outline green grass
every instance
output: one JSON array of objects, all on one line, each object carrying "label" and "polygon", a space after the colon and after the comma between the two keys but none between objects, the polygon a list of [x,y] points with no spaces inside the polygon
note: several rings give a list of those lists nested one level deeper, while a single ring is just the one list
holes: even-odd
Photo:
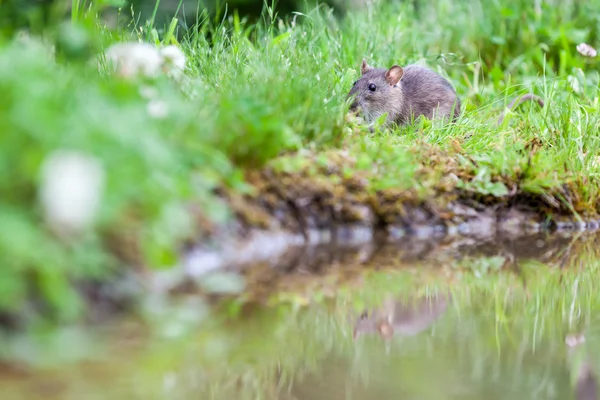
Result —
[{"label": "green grass", "polygon": [[[85,315],[85,306],[76,292],[76,283],[87,279],[106,280],[135,265],[158,269],[176,265],[178,244],[199,234],[200,219],[223,221],[229,214],[211,193],[212,189],[223,184],[237,191],[247,190],[242,171],[263,166],[282,154],[304,149],[314,152],[344,148],[359,161],[357,168],[370,171],[372,188],[418,189],[426,197],[445,174],[448,166],[443,162],[426,167],[426,180],[421,173],[429,160],[424,149],[449,152],[467,178],[454,184],[477,192],[503,195],[508,184],[517,181],[524,192],[559,194],[564,183],[572,189],[564,207],[590,215],[598,211],[598,83],[597,61],[580,56],[574,47],[584,40],[594,46],[598,36],[598,13],[590,2],[544,2],[537,12],[529,2],[518,0],[509,9],[492,0],[469,2],[443,1],[414,11],[409,7],[386,5],[338,18],[325,7],[283,18],[264,18],[273,22],[250,25],[235,15],[216,23],[207,22],[177,43],[188,57],[185,80],[178,82],[165,77],[127,82],[98,71],[90,57],[114,42],[139,39],[175,43],[174,24],[167,31],[140,24],[134,33],[104,29],[92,13],[78,8],[72,26],[51,26],[45,39],[57,44],[56,60],[48,55],[48,47],[30,42],[26,45],[7,35],[0,43],[0,116],[0,223],[6,233],[0,240],[1,271],[0,312],[19,313],[21,321],[33,322],[41,315],[71,322]],[[346,124],[344,97],[355,79],[362,56],[379,67],[423,61],[452,80],[466,108],[457,124],[444,126],[427,122],[389,132],[368,133],[367,129]],[[38,199],[42,164],[53,151],[62,149],[78,150],[96,158],[105,171],[106,185],[95,224],[74,238],[60,238],[46,227]],[[531,91],[543,96],[550,107],[541,110],[526,103],[506,124],[496,129],[492,124],[512,96]],[[149,85],[169,108],[163,119],[149,117],[148,102],[141,93]],[[199,204],[204,214],[190,219],[188,204]],[[534,141],[540,142],[534,151],[526,147]]]}]

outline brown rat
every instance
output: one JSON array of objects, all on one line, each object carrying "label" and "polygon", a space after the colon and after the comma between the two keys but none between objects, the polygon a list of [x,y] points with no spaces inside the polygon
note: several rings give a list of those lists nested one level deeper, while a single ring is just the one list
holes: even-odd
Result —
[{"label": "brown rat", "polygon": [[355,323],[353,333],[353,339],[365,334],[377,333],[384,339],[390,339],[394,334],[406,336],[413,336],[428,328],[445,313],[451,300],[450,294],[443,294],[438,296],[432,297],[413,298],[406,302],[401,301],[388,297],[378,309],[362,313]]},{"label": "brown rat", "polygon": [[430,69],[416,65],[410,65],[404,68],[396,65],[387,70],[382,68],[373,68],[363,59],[361,67],[361,78],[356,81],[347,97],[353,97],[353,102],[350,107],[351,111],[361,110],[365,119],[370,123],[387,112],[387,123],[394,122],[399,125],[409,123],[413,117],[417,118],[422,115],[429,119],[438,118],[447,118],[452,120],[460,114],[460,103],[455,90],[447,80]]},{"label": "brown rat", "polygon": [[[461,104],[455,90],[448,80],[431,70],[417,65],[410,65],[404,68],[394,65],[387,70],[382,68],[373,68],[363,59],[361,67],[361,78],[355,82],[347,97],[353,99],[349,110],[354,112],[360,110],[367,122],[372,122],[387,112],[387,123],[406,124],[422,115],[429,119],[442,118],[449,120],[455,120],[460,113]],[[527,94],[519,98],[514,99],[507,107],[511,110],[526,101],[535,100],[542,108],[544,104],[542,99],[532,94]],[[506,110],[500,116],[496,124],[500,126],[506,115]]]}]

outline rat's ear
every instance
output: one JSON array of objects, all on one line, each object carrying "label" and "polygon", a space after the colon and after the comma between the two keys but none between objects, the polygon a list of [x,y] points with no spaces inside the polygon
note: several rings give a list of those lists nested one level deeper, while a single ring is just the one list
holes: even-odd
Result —
[{"label": "rat's ear", "polygon": [[386,81],[392,86],[394,86],[400,81],[403,76],[404,70],[403,72],[403,68],[397,65],[394,65],[386,72],[385,77]]},{"label": "rat's ear", "polygon": [[366,59],[363,58],[361,66],[361,74],[363,74],[363,75],[367,72],[373,69],[371,66],[369,66],[366,60]]}]

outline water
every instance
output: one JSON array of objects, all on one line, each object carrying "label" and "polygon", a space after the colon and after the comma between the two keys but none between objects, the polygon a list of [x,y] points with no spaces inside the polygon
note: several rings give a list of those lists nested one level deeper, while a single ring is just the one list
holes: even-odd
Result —
[{"label": "water", "polygon": [[[207,308],[195,296],[180,295],[174,303],[154,298],[147,308],[173,317],[166,322],[158,313],[150,314],[151,328],[129,317],[85,333],[61,332],[45,343],[53,355],[69,355],[82,346],[96,351],[85,352],[86,360],[35,371],[11,366],[0,367],[0,392],[9,399],[299,399],[596,399],[596,376],[600,346],[600,322],[596,311],[600,303],[598,237],[591,235],[579,237],[537,235],[532,237],[442,242],[405,241],[391,245],[352,249],[320,248],[309,252],[295,251],[278,260],[276,265],[267,262],[242,270],[248,285],[243,295],[211,301],[212,307]],[[45,352],[25,341],[17,342],[23,352],[38,357]]]}]

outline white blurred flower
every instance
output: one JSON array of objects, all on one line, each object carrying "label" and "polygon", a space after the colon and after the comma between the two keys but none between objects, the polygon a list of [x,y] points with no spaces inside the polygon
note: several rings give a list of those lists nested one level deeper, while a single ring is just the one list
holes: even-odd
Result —
[{"label": "white blurred flower", "polygon": [[172,372],[167,372],[163,378],[163,389],[164,393],[172,393],[175,389],[177,385],[177,377],[176,373]]},{"label": "white blurred flower", "polygon": [[126,78],[131,78],[137,76],[154,77],[160,73],[163,61],[163,58],[156,47],[147,43],[117,43],[108,48],[105,54],[106,60],[119,75]]},{"label": "white blurred flower", "polygon": [[579,80],[577,77],[570,75],[567,78],[567,80],[571,87],[575,93],[581,93],[582,91],[582,89]]},{"label": "white blurred flower", "polygon": [[149,100],[153,99],[158,97],[158,92],[154,87],[143,85],[145,86],[140,87],[139,91],[141,96],[146,99]]},{"label": "white blurred flower", "polygon": [[147,106],[149,115],[154,118],[161,119],[167,116],[168,112],[168,107],[166,102],[159,100],[154,99],[150,101]]},{"label": "white blurred flower", "polygon": [[185,68],[186,63],[186,59],[185,55],[177,46],[173,45],[169,45],[161,49],[160,53],[163,59],[163,65],[169,70],[177,69],[183,71]]},{"label": "white blurred flower", "polygon": [[67,151],[56,151],[48,156],[42,167],[42,178],[40,190],[40,198],[46,219],[52,226],[73,231],[79,230],[92,222],[99,206],[104,185],[104,170],[96,159],[83,153]]},{"label": "white blurred flower", "polygon": [[600,156],[595,156],[591,161],[591,166],[594,168],[600,168]]},{"label": "white blurred flower", "polygon": [[577,45],[576,50],[582,55],[588,57],[594,57],[597,55],[597,51],[592,47],[589,45],[585,43],[580,43],[582,44]]},{"label": "white blurred flower", "polygon": [[585,336],[582,334],[570,334],[566,336],[565,340],[566,344],[570,347],[574,347],[579,345],[585,342]]},{"label": "white blurred flower", "polygon": [[33,36],[29,32],[25,31],[18,31],[15,36],[15,41],[17,44],[29,49],[40,51],[40,53],[44,53],[49,59],[54,60],[55,56],[55,45],[39,37]]},{"label": "white blurred flower", "polygon": [[178,75],[184,71],[186,64],[186,58],[184,53],[175,45],[170,45],[160,48],[148,43],[117,43],[108,48],[105,53],[105,57],[108,64],[119,75],[126,78],[132,78],[136,76],[150,77],[154,77],[163,72],[171,76]]}]

